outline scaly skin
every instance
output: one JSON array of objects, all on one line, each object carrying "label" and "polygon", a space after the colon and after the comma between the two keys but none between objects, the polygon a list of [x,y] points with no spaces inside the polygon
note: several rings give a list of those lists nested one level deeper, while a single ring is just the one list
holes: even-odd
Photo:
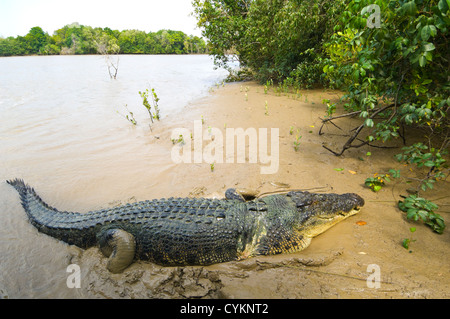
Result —
[{"label": "scaly skin", "polygon": [[17,190],[21,198],[22,205],[28,216],[31,223],[41,232],[70,244],[83,248],[99,245],[104,255],[109,257],[108,269],[113,272],[121,272],[135,259],[147,260],[164,266],[185,265],[207,265],[255,256],[299,251],[307,247],[313,237],[342,220],[356,213],[364,203],[363,199],[355,194],[313,194],[305,192],[291,192],[285,195],[273,195],[245,202],[237,193],[235,197],[232,191],[227,191],[227,199],[184,198],[173,198],[144,201],[113,208],[83,213],[61,212],[43,202],[33,189],[20,180],[6,181]]}]

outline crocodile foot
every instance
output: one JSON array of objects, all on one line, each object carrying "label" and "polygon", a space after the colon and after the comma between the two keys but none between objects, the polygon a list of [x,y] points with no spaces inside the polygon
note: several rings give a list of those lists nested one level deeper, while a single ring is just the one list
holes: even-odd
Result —
[{"label": "crocodile foot", "polygon": [[121,229],[109,229],[99,234],[98,239],[100,247],[101,252],[107,257],[109,257],[107,267],[108,270],[113,273],[120,273],[132,263],[135,255],[135,245],[136,247],[134,236],[127,232]]}]

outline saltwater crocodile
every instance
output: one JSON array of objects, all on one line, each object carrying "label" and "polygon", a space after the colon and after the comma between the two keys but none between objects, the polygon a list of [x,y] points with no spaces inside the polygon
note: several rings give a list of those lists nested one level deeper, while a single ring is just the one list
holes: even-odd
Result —
[{"label": "saltwater crocodile", "polygon": [[321,233],[346,218],[357,213],[364,204],[364,200],[358,195],[351,193],[341,195],[333,194],[319,194],[297,191],[292,191],[283,195],[272,195],[247,201],[238,193],[232,189],[227,190],[225,199],[188,198],[173,198],[148,200],[113,208],[93,211],[87,213],[61,212],[43,202],[33,189],[20,179],[6,181],[15,188],[20,195],[22,205],[30,221],[39,231],[69,244],[84,248],[99,245],[101,252],[109,258],[107,268],[114,273],[122,272],[126,268],[136,259],[146,260],[165,266],[188,265],[207,265],[245,258],[257,255],[267,255],[299,251],[305,249],[311,243],[311,238]]}]

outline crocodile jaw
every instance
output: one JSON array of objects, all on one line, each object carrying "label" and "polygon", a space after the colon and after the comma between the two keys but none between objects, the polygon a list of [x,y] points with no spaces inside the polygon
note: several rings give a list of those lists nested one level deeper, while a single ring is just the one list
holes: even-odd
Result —
[{"label": "crocodile jaw", "polygon": [[303,235],[307,237],[312,238],[324,232],[335,225],[347,218],[356,214],[360,212],[360,207],[356,207],[347,212],[341,212],[331,217],[326,217],[316,216],[315,220],[311,222],[310,226],[307,230],[302,232],[302,236]]}]

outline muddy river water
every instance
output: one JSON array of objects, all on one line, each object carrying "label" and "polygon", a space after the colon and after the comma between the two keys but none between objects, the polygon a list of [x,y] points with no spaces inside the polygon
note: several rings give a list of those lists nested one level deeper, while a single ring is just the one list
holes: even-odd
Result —
[{"label": "muddy river water", "polygon": [[[348,138],[348,132],[358,124],[359,118],[345,118],[338,122],[340,129],[328,124],[322,136],[318,134],[325,111],[324,98],[337,103],[342,92],[326,90],[305,90],[287,94],[250,82],[221,85],[226,72],[214,70],[208,56],[121,56],[117,80],[110,80],[104,60],[98,56],[66,57],[25,57],[0,59],[0,297],[13,298],[450,298],[450,234],[447,228],[442,235],[435,234],[425,224],[409,222],[395,204],[410,185],[403,180],[393,181],[376,194],[363,185],[366,178],[393,168],[410,175],[415,173],[393,159],[400,149],[379,149],[368,146],[350,150],[340,157],[330,154],[321,144],[337,151]],[[28,222],[16,192],[4,180],[22,177],[50,205],[64,211],[84,212],[152,198],[194,196],[223,197],[226,189],[232,187],[253,189],[261,193],[279,191],[285,188],[338,193],[354,192],[362,196],[366,203],[361,212],[313,239],[311,245],[304,251],[287,255],[265,256],[204,267],[163,267],[143,262],[135,262],[121,274],[111,274],[106,269],[106,260],[95,247],[84,251],[60,242],[39,232]],[[254,158],[250,142],[244,146],[246,152],[240,161],[237,155],[228,157],[226,148],[215,150],[223,152],[222,162],[218,156],[214,165],[204,161],[176,162],[172,152],[181,146],[172,144],[172,132],[180,128],[192,133],[194,154],[199,124],[204,139],[226,140],[226,130],[233,128],[253,129],[258,142],[267,137],[266,151],[271,148],[272,171],[264,173],[261,169],[268,166],[261,151]],[[163,120],[152,124],[137,92],[155,87]],[[438,211],[449,225],[449,181],[438,182],[429,197],[440,206]],[[135,117],[138,125],[133,125],[122,116],[126,114],[125,104]],[[79,289],[74,280],[71,265],[80,266]],[[409,251],[402,247],[401,242],[406,238],[412,239]],[[416,133],[408,137],[408,143],[422,137]],[[390,146],[402,147],[401,141],[394,141]],[[412,235],[409,227],[418,229]],[[189,133],[184,140],[189,144]]]},{"label": "muddy river water", "polygon": [[[162,119],[166,122],[190,102],[207,94],[210,88],[222,81],[226,72],[214,69],[210,56],[120,56],[117,80],[110,80],[105,62],[101,56],[13,57],[0,59],[0,188],[0,287],[11,297],[65,296],[63,291],[58,288],[59,276],[67,276],[54,266],[58,259],[65,258],[60,248],[43,247],[41,242],[35,245],[26,230],[30,230],[24,220],[24,214],[18,213],[17,198],[3,181],[18,176],[41,191],[43,198],[52,193],[57,200],[51,204],[69,210],[89,210],[99,205],[137,195],[127,193],[126,188],[145,190],[156,186],[173,164],[165,148],[158,145],[148,146],[156,138],[149,134],[151,121],[138,93],[154,87],[159,97]],[[125,106],[133,113],[138,123],[135,128],[124,117],[127,113]],[[47,194],[42,185],[48,185]],[[51,279],[43,274],[50,274]]]}]

